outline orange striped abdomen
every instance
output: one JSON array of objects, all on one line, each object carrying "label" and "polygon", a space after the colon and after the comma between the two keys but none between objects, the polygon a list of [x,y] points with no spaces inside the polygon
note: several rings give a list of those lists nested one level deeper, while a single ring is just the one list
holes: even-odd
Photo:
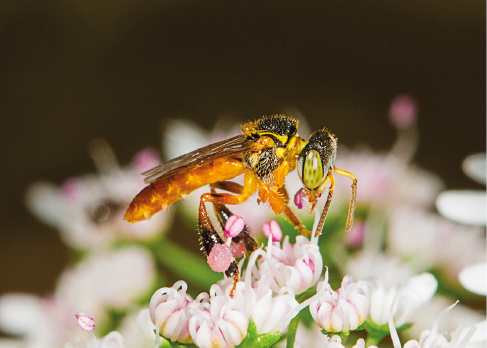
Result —
[{"label": "orange striped abdomen", "polygon": [[245,169],[241,161],[228,157],[223,157],[187,172],[167,178],[167,179],[152,183],[145,187],[142,191],[138,193],[129,206],[124,217],[129,223],[133,223],[147,219],[156,213],[166,208],[178,200],[184,197],[193,191],[206,185],[220,181],[229,180],[244,173]]}]

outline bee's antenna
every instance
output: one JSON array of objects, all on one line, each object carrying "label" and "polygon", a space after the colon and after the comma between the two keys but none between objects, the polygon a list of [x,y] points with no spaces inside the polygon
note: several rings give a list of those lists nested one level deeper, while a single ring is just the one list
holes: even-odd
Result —
[{"label": "bee's antenna", "polygon": [[350,198],[349,208],[348,212],[346,225],[345,230],[348,232],[351,228],[353,224],[354,218],[354,213],[356,205],[357,185],[357,180],[355,176],[355,175],[346,171],[340,169],[334,168],[335,173],[348,177],[353,181],[351,186],[352,190],[351,199]]},{"label": "bee's antenna", "polygon": [[314,236],[315,238],[320,235],[324,225],[331,203],[334,190],[334,183],[335,185],[333,174],[330,172],[328,175],[331,184],[329,189],[328,194],[327,200],[325,205],[317,227]]}]

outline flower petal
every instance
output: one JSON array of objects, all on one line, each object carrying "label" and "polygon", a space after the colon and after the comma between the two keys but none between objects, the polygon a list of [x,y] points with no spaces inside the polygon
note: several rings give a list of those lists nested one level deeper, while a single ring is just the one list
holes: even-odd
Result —
[{"label": "flower petal", "polygon": [[487,291],[487,280],[486,276],[487,272],[487,263],[483,262],[465,267],[459,274],[459,280],[463,287],[472,292],[481,295],[486,295]]},{"label": "flower petal", "polygon": [[465,224],[470,225],[485,226],[487,217],[486,212],[487,207],[486,200],[486,195],[485,191],[467,190],[457,190],[453,191],[445,191],[439,195],[436,202],[436,206],[439,212],[446,217],[454,221]]},{"label": "flower petal", "polygon": [[462,163],[462,168],[466,175],[470,177],[473,180],[482,184],[486,185],[486,153],[479,153],[468,156]]}]

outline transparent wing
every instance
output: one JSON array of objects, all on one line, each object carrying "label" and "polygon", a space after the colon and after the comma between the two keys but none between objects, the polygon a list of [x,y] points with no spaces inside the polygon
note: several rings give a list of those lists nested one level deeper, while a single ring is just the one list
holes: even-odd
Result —
[{"label": "transparent wing", "polygon": [[186,172],[210,162],[211,162],[218,158],[246,151],[254,144],[253,140],[249,139],[244,135],[239,135],[220,142],[214,143],[171,160],[141,174],[147,177],[143,180],[147,184],[163,180],[172,176]]}]

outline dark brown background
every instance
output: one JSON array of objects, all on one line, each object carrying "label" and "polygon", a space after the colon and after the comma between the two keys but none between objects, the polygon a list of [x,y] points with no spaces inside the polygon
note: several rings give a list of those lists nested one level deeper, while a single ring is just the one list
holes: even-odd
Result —
[{"label": "dark brown background", "polygon": [[312,130],[326,125],[338,134],[341,142],[350,146],[365,143],[376,149],[386,149],[393,143],[396,134],[385,118],[390,100],[399,93],[408,92],[417,98],[421,109],[419,124],[421,144],[415,162],[441,176],[451,188],[478,187],[461,174],[461,158],[472,152],[485,151],[485,12],[485,1],[421,0],[397,1],[350,1],[326,0],[314,2],[293,1],[186,1],[13,0],[0,2],[0,176],[0,292],[25,291],[47,294],[54,288],[56,277],[67,262],[67,253],[56,232],[38,222],[24,209],[23,194],[29,184],[40,179],[60,182],[65,178],[94,170],[86,148],[90,140],[99,137],[107,139],[123,164],[145,146],[160,146],[163,119],[179,117],[192,118],[208,130],[224,113],[242,121],[296,107],[309,120]]}]

